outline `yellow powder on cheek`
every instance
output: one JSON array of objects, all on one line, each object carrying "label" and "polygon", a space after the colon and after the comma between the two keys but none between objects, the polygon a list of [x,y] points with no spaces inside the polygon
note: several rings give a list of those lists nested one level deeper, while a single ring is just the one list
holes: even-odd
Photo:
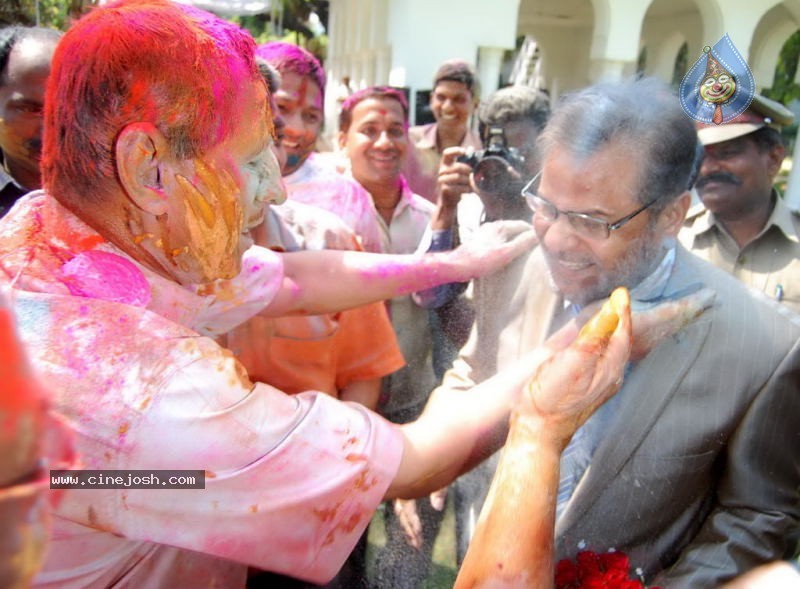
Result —
[{"label": "yellow powder on cheek", "polygon": [[[230,174],[224,170],[216,171],[200,160],[195,165],[199,182],[205,190],[201,192],[197,185],[182,175],[175,176],[184,204],[184,221],[188,237],[188,249],[185,253],[195,262],[202,275],[202,280],[211,280],[219,278],[229,278],[237,273],[240,265],[237,256],[241,255],[237,250],[243,223],[243,213],[238,200],[239,189]],[[174,244],[173,250],[180,250],[180,244]]]}]

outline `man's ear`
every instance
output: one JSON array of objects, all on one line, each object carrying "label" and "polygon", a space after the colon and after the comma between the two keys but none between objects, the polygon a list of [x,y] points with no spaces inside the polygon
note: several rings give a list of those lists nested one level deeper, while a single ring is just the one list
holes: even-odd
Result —
[{"label": "man's ear", "polygon": [[660,214],[659,221],[666,234],[673,237],[677,236],[683,225],[687,213],[691,205],[691,197],[689,192],[686,191],[678,197],[672,200]]},{"label": "man's ear", "polygon": [[774,179],[779,172],[784,159],[786,150],[782,143],[771,147],[767,154],[768,162],[768,172],[770,179]]},{"label": "man's ear", "polygon": [[346,146],[347,142],[346,141],[347,136],[346,132],[340,131],[338,134],[338,145],[340,150],[344,150]]},{"label": "man's ear", "polygon": [[168,144],[163,134],[152,123],[138,122],[127,125],[122,131],[115,142],[116,166],[122,186],[137,207],[155,216],[163,214],[167,211],[166,199],[162,189],[162,183],[160,167],[164,158],[169,152]]}]

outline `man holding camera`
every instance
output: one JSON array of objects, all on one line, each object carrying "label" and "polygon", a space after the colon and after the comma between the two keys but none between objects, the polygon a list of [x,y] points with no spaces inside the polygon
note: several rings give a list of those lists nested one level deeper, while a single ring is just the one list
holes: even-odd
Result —
[{"label": "man holding camera", "polygon": [[[514,86],[498,90],[481,107],[479,113],[479,129],[485,143],[485,149],[474,152],[471,148],[455,147],[445,149],[439,171],[436,194],[438,201],[431,220],[428,251],[447,251],[468,240],[481,223],[501,220],[517,220],[530,221],[530,211],[520,193],[525,179],[531,177],[539,170],[535,152],[535,142],[546,123],[550,112],[549,98],[542,92],[528,87]],[[467,284],[447,284],[414,295],[421,306],[431,309],[443,309],[454,301],[464,290]],[[459,322],[449,321],[456,317],[448,317],[448,334],[457,347],[464,344],[471,322],[471,313],[459,314]]]},{"label": "man holding camera", "polygon": [[466,230],[474,229],[475,222],[460,227],[460,219],[469,219],[462,214],[457,220],[457,210],[463,195],[474,192],[480,199],[483,210],[477,222],[514,218],[529,221],[529,212],[520,194],[525,179],[536,173],[535,143],[549,116],[550,108],[546,94],[528,87],[514,86],[497,90],[479,110],[479,131],[484,143],[485,150],[474,152],[469,148],[453,147],[444,151],[437,181],[437,207],[430,227],[435,231],[451,231],[456,227]]}]

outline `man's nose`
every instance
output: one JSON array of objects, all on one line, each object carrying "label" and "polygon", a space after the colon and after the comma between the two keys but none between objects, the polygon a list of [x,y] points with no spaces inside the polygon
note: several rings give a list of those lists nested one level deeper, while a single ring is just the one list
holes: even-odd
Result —
[{"label": "man's nose", "polygon": [[285,135],[295,137],[302,134],[302,118],[301,114],[296,112],[297,113],[284,113],[279,116],[283,122],[283,126],[282,130]]},{"label": "man's nose", "polygon": [[700,169],[700,175],[703,176],[720,170],[720,161],[714,155],[713,151],[706,150],[704,154],[703,160]]},{"label": "man's nose", "polygon": [[375,142],[375,147],[386,148],[390,147],[394,144],[388,134],[388,132],[384,130],[379,135]]},{"label": "man's nose", "polygon": [[267,196],[265,202],[271,205],[278,205],[282,204],[287,201],[288,196],[283,181],[279,178],[276,182],[276,187],[272,190],[268,191]]},{"label": "man's nose", "polygon": [[577,234],[567,216],[563,214],[559,214],[555,220],[547,222],[537,221],[534,216],[534,226],[541,242],[545,244],[546,248],[550,250],[569,250],[575,248],[580,241],[579,235]]}]

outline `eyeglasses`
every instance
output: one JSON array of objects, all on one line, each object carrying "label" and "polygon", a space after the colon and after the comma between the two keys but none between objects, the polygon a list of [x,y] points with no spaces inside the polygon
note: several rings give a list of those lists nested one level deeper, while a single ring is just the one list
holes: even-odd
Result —
[{"label": "eyeglasses", "polygon": [[522,194],[525,198],[529,207],[539,220],[549,224],[555,222],[560,214],[565,216],[573,229],[583,237],[600,240],[607,239],[610,235],[611,231],[619,229],[656,202],[658,197],[652,200],[630,214],[616,221],[611,223],[599,218],[577,212],[559,210],[554,204],[535,193],[542,172],[540,170],[522,190]]}]

